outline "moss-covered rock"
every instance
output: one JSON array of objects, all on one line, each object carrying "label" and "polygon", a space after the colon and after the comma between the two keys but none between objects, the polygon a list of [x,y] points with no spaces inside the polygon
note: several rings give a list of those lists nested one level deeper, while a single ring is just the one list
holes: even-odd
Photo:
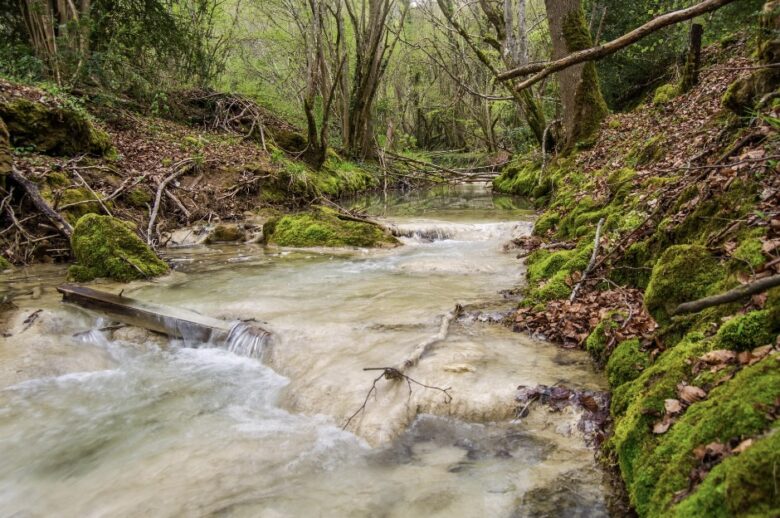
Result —
[{"label": "moss-covered rock", "polygon": [[0,257],[0,271],[6,270],[12,267],[12,265],[5,257],[1,256]]},{"label": "moss-covered rock", "polygon": [[752,270],[759,268],[767,261],[762,251],[762,242],[758,238],[752,237],[742,241],[738,247],[734,250],[733,257]]},{"label": "moss-covered rock", "polygon": [[554,230],[560,221],[560,216],[558,212],[553,210],[547,210],[536,221],[533,230],[533,234],[541,236],[547,234],[550,230]]},{"label": "moss-covered rock", "polygon": [[774,333],[769,311],[753,311],[748,313],[734,317],[722,325],[717,334],[716,339],[719,345],[723,348],[741,351],[748,350],[770,343],[776,334]]},{"label": "moss-covered rock", "polygon": [[660,85],[655,91],[652,100],[652,104],[657,106],[666,104],[668,103],[680,94],[680,88],[678,84],[674,83]]},{"label": "moss-covered rock", "polygon": [[139,279],[154,277],[168,272],[168,265],[158,258],[155,254],[135,233],[131,224],[112,217],[93,214],[88,214],[79,219],[74,228],[71,244],[77,263],[69,268],[69,278],[82,283],[98,277],[105,277],[124,282]]},{"label": "moss-covered rock", "polygon": [[207,243],[232,242],[243,241],[246,237],[245,231],[237,225],[219,224],[209,234],[206,240]]},{"label": "moss-covered rock", "polygon": [[620,312],[614,311],[606,315],[593,329],[587,338],[585,344],[586,349],[597,364],[603,367],[606,363],[611,351],[608,350],[608,341],[609,331],[616,329],[620,326],[618,321],[626,317]]},{"label": "moss-covered rock", "polygon": [[[767,412],[780,396],[780,358],[773,356],[740,371],[734,378],[712,390],[705,400],[692,404],[667,433],[660,436],[655,447],[646,450],[639,461],[640,468],[629,490],[639,515],[656,516],[667,516],[676,493],[689,487],[689,475],[697,463],[693,449],[715,442],[726,443],[732,439],[743,440],[762,433],[772,425],[773,418]],[[773,482],[770,492],[751,494],[754,490],[770,484],[761,484],[756,487],[735,487],[725,497],[727,507],[742,508],[769,503],[777,500]]]},{"label": "moss-covered rock", "polygon": [[493,180],[493,189],[498,192],[508,193],[523,196],[532,196],[539,182],[541,171],[539,167],[530,162],[521,162],[507,165],[503,170],[500,175]]},{"label": "moss-covered rock", "polygon": [[650,358],[648,353],[641,350],[641,345],[639,339],[635,338],[620,343],[610,355],[607,364],[606,369],[609,386],[614,389],[637,378],[650,363]]},{"label": "moss-covered rock", "polygon": [[96,196],[89,190],[85,188],[71,188],[61,191],[57,206],[64,214],[66,220],[73,224],[86,214],[101,214],[102,208]]},{"label": "moss-covered rock", "polygon": [[665,324],[669,322],[671,313],[679,304],[703,297],[720,281],[724,278],[725,273],[717,261],[705,247],[696,245],[675,245],[666,249],[654,267],[644,297],[645,306],[659,324]]},{"label": "moss-covered rock", "polygon": [[148,204],[151,204],[153,197],[149,190],[139,187],[137,187],[127,192],[127,193],[124,197],[125,200],[130,206],[141,209],[146,208]]},{"label": "moss-covered rock", "polygon": [[263,228],[266,243],[292,247],[371,247],[394,246],[399,242],[381,227],[372,224],[341,219],[331,211],[323,209],[313,212],[287,215],[266,223]]},{"label": "moss-covered rock", "polygon": [[92,123],[87,115],[79,110],[65,107],[52,107],[25,99],[15,99],[0,103],[0,114],[8,128],[11,144],[16,147],[30,147],[41,153],[56,155],[73,155],[81,153],[90,153],[96,155],[107,155],[112,149],[110,137]]},{"label": "moss-covered rock", "polygon": [[744,452],[729,457],[715,467],[706,477],[696,491],[674,507],[670,516],[677,518],[685,518],[693,516],[706,516],[710,518],[728,518],[734,516],[766,517],[776,515],[780,507],[780,491],[777,491],[778,475],[777,469],[780,464],[780,428],[776,427],[764,437],[760,438]]}]

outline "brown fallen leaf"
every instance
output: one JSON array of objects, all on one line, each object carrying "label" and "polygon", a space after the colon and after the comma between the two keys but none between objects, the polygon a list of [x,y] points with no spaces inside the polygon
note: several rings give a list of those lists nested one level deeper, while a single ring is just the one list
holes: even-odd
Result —
[{"label": "brown fallen leaf", "polygon": [[701,360],[709,364],[714,364],[727,363],[736,359],[736,352],[724,349],[720,350],[711,351],[707,353],[700,357],[700,361]]},{"label": "brown fallen leaf", "polygon": [[674,419],[667,415],[660,421],[655,423],[653,427],[652,432],[657,435],[664,434],[674,422]]},{"label": "brown fallen leaf", "polygon": [[682,411],[683,409],[682,405],[679,400],[675,399],[666,399],[664,403],[664,408],[668,414],[676,414]]},{"label": "brown fallen leaf", "polygon": [[706,397],[706,392],[700,388],[695,386],[681,384],[677,386],[678,391],[678,395],[680,399],[690,405]]}]

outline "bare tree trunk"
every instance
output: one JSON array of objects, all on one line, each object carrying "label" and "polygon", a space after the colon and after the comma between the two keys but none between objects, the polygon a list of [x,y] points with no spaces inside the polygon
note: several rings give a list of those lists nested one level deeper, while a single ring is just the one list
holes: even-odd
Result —
[{"label": "bare tree trunk", "polygon": [[692,89],[698,83],[701,64],[701,50],[703,30],[703,25],[696,23],[692,23],[689,35],[689,43],[686,62],[680,86],[682,92],[686,92]]},{"label": "bare tree trunk", "polygon": [[[597,133],[600,123],[607,114],[607,108],[601,93],[595,65],[589,62],[574,65],[559,72],[558,77],[562,107],[562,121],[565,139],[563,145],[564,150],[571,150],[576,143],[590,139]],[[585,21],[580,0],[545,0],[547,15],[553,46],[553,60],[559,60],[577,51],[589,48],[593,44]]]}]

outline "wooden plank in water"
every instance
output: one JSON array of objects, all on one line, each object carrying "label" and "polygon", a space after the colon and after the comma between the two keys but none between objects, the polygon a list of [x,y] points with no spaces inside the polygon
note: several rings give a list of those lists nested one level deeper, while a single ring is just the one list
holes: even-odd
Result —
[{"label": "wooden plank in water", "polygon": [[103,313],[120,322],[144,328],[174,337],[196,342],[224,342],[230,331],[232,324],[226,321],[204,316],[188,310],[150,303],[86,287],[66,284],[56,288],[63,296],[64,301],[76,304],[82,307]]}]

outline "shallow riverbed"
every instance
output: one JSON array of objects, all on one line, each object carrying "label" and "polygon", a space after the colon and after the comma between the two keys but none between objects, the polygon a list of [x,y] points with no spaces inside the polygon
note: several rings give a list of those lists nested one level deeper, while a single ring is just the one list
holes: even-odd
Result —
[{"label": "shallow riverbed", "polygon": [[[279,250],[252,245],[180,249],[169,255],[177,270],[165,279],[123,287],[126,295],[229,319],[257,319],[275,333],[260,359],[237,356],[215,345],[171,343],[143,332],[96,330],[108,324],[86,311],[60,304],[52,287],[63,280],[64,268],[50,266],[18,271],[3,279],[1,290],[14,294],[19,310],[10,317],[10,334],[0,345],[0,504],[3,515],[24,516],[349,516],[606,516],[605,493],[601,473],[575,426],[574,412],[551,413],[541,407],[522,420],[514,420],[516,386],[561,382],[573,388],[603,389],[604,383],[583,353],[558,349],[495,325],[466,319],[454,322],[447,337],[406,374],[424,384],[449,388],[451,403],[437,390],[384,379],[346,430],[340,429],[365,400],[377,373],[363,368],[396,366],[411,354],[418,344],[438,332],[442,318],[457,303],[497,311],[513,306],[498,293],[522,282],[520,261],[501,247],[510,237],[530,232],[533,213],[515,199],[494,196],[480,186],[354,200],[356,204],[405,232],[404,246],[388,250]],[[117,293],[122,287],[108,283],[96,287]]]}]

